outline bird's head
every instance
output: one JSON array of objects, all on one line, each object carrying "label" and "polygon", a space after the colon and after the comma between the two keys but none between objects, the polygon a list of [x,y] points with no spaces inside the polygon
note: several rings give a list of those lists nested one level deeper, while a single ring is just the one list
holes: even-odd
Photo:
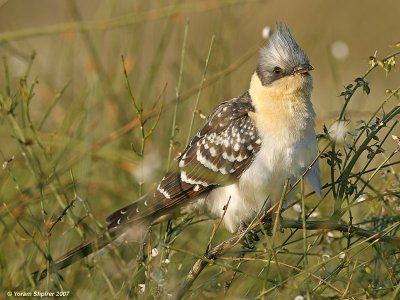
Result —
[{"label": "bird's head", "polygon": [[278,23],[275,29],[269,38],[265,46],[260,49],[260,57],[258,63],[256,72],[261,82],[264,87],[269,87],[278,89],[287,94],[300,92],[311,93],[312,87],[312,79],[309,73],[313,68],[310,64],[308,57],[293,38],[286,24]]}]

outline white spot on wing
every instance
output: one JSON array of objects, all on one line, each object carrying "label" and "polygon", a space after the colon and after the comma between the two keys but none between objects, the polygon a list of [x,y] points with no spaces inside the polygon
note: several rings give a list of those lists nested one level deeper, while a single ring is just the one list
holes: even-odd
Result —
[{"label": "white spot on wing", "polygon": [[229,155],[225,152],[223,152],[222,157],[227,160],[231,162],[235,162],[236,161],[236,157],[232,154],[233,155]]},{"label": "white spot on wing", "polygon": [[[207,159],[207,158],[202,155],[200,151],[197,151],[197,160],[205,167],[215,172],[221,172],[222,174],[226,174],[228,173],[224,167],[219,168]],[[235,159],[236,158],[233,158],[233,162]]]},{"label": "white spot on wing", "polygon": [[181,180],[184,182],[195,185],[201,185],[207,187],[209,184],[207,182],[199,180],[190,179],[187,175],[186,171],[182,171],[180,175],[181,176]]},{"label": "white spot on wing", "polygon": [[212,146],[209,150],[210,153],[212,157],[215,157],[217,154],[217,152],[215,148],[213,147]]},{"label": "white spot on wing", "polygon": [[198,150],[196,154],[197,154],[197,160],[204,166],[216,172],[218,171],[218,168],[205,157],[203,156],[199,150]]},{"label": "white spot on wing", "polygon": [[163,189],[159,187],[157,189],[160,193],[164,195],[164,197],[166,197],[168,199],[172,198],[171,197],[166,190]]}]

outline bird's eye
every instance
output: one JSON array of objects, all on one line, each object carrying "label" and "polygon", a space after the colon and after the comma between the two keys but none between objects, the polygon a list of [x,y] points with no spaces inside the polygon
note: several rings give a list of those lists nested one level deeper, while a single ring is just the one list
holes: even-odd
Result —
[{"label": "bird's eye", "polygon": [[282,73],[282,69],[279,67],[275,67],[273,70],[274,74],[279,75]]}]

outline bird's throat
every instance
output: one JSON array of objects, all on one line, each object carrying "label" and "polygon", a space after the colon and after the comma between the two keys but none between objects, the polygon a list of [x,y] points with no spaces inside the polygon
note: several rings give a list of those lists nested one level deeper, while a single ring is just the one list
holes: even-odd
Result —
[{"label": "bird's throat", "polygon": [[274,84],[267,86],[263,86],[256,72],[252,77],[249,92],[256,111],[250,116],[256,123],[261,135],[270,134],[283,136],[288,135],[293,136],[296,132],[300,132],[314,126],[314,118],[315,114],[311,102],[311,97],[312,83],[302,82],[305,79],[300,76],[297,78],[293,77],[283,78]]}]

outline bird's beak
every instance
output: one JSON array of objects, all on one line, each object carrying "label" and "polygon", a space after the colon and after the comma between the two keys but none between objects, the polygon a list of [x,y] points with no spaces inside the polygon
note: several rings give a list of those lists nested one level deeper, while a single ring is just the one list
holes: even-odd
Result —
[{"label": "bird's beak", "polygon": [[299,66],[295,68],[294,67],[293,74],[304,74],[314,69],[310,64],[303,64]]}]

